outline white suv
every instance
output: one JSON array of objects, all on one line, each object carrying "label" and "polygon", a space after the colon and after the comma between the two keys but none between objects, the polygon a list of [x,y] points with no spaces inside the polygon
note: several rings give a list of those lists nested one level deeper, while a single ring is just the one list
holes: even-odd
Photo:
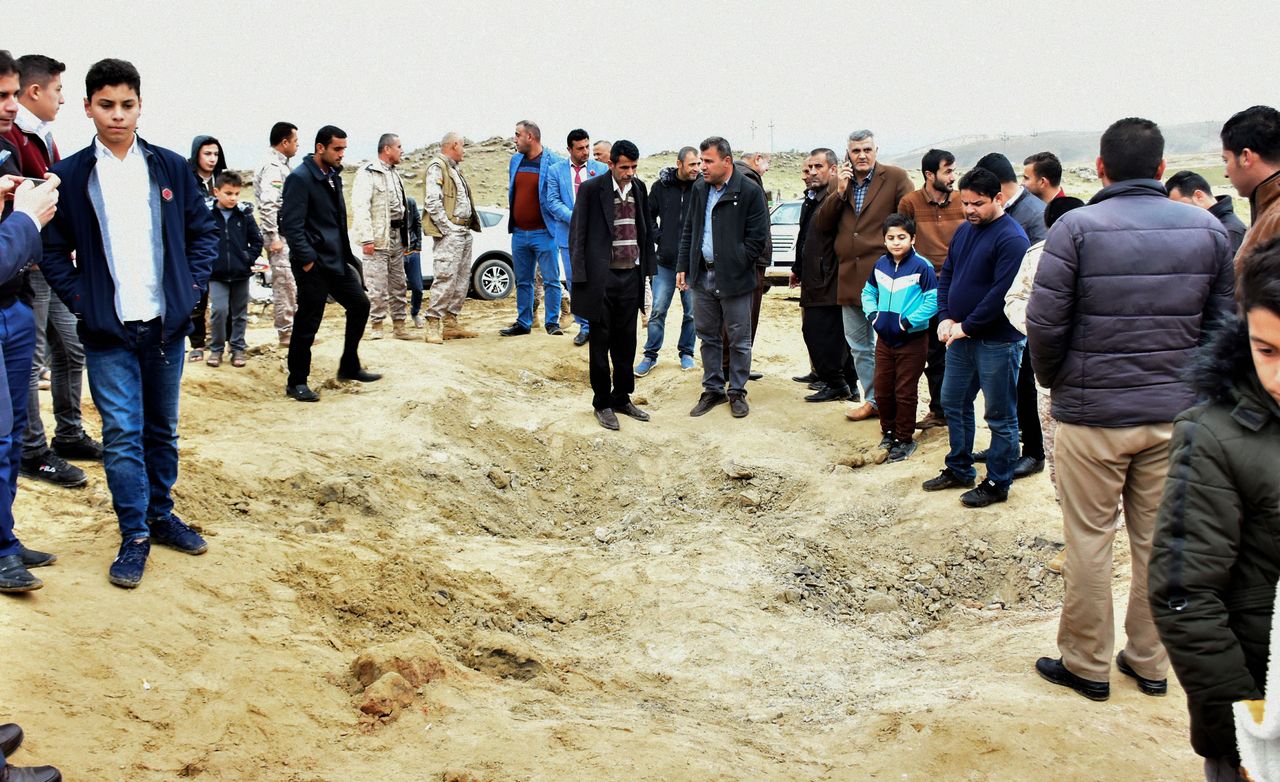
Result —
[{"label": "white suv", "polygon": [[772,208],[770,215],[770,231],[772,242],[772,253],[771,264],[766,270],[766,285],[779,285],[784,286],[788,284],[792,267],[795,261],[795,247],[799,229],[799,220],[803,200],[783,201]]}]

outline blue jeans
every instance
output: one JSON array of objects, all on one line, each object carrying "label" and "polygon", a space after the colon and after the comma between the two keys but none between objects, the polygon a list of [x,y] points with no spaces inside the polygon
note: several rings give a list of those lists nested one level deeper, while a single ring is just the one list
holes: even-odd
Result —
[{"label": "blue jeans", "polygon": [[516,229],[512,235],[512,254],[517,290],[517,323],[526,328],[532,328],[534,296],[533,292],[535,263],[541,271],[543,282],[546,324],[559,324],[561,292],[555,242],[546,229],[530,231]]},{"label": "blue jeans", "polygon": [[[645,358],[651,361],[656,361],[664,341],[665,329],[665,319],[675,291],[675,281],[676,273],[674,268],[658,265],[656,274],[652,278],[653,303],[649,318],[647,340],[644,349]],[[683,313],[680,335],[677,347],[680,356],[693,356],[695,341],[695,331],[693,297],[693,291],[680,291],[680,300]]]},{"label": "blue jeans", "polygon": [[862,396],[866,402],[875,405],[874,379],[875,375],[875,333],[864,311],[860,304],[842,306],[843,321],[845,337],[851,353],[858,377],[863,387]]},{"label": "blue jeans", "polygon": [[124,324],[129,336],[129,344],[106,347],[85,346],[90,392],[103,421],[104,469],[123,540],[149,537],[148,520],[168,518],[174,508],[170,492],[178,474],[177,429],[180,387],[184,357],[181,337],[163,345],[161,319],[143,322],[133,321]]},{"label": "blue jeans", "polygon": [[20,552],[20,543],[14,532],[13,502],[15,498],[22,451],[23,436],[26,426],[29,385],[36,338],[35,322],[31,308],[19,300],[0,311],[0,371],[4,376],[4,383],[0,383],[0,557]]},{"label": "blue jeans", "polygon": [[[572,296],[572,277],[573,275],[570,256],[568,247],[559,247],[558,249],[561,266],[563,267],[564,279],[563,285],[565,290]],[[574,314],[573,319],[583,333],[590,333],[589,324],[587,320]]]},{"label": "blue jeans", "polygon": [[405,255],[404,260],[407,286],[410,292],[411,316],[415,318],[419,315],[424,297],[424,283],[421,268],[421,253],[416,250]]},{"label": "blue jeans", "polygon": [[947,349],[945,372],[942,385],[942,405],[948,424],[950,450],[945,461],[947,467],[963,480],[976,479],[972,453],[976,429],[974,402],[980,389],[985,400],[985,420],[992,436],[987,459],[987,476],[1000,489],[1007,490],[1012,481],[1014,464],[1018,455],[1017,382],[1025,340],[1006,342],[965,338],[952,343]]}]

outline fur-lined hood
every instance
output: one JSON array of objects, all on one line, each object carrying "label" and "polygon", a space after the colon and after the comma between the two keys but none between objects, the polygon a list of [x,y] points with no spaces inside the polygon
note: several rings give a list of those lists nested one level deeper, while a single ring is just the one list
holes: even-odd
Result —
[{"label": "fur-lined hood", "polygon": [[1233,407],[1242,403],[1280,417],[1280,405],[1266,392],[1256,374],[1250,348],[1247,323],[1241,318],[1233,314],[1220,320],[1212,329],[1208,341],[1198,350],[1190,367],[1188,380],[1201,400]]}]

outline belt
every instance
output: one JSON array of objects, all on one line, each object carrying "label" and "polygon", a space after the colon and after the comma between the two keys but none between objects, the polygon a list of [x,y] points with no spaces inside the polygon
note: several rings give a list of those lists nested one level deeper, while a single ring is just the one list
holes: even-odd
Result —
[{"label": "belt", "polygon": [[709,262],[703,261],[703,265],[706,270],[710,271],[715,269],[715,265],[714,262]]}]

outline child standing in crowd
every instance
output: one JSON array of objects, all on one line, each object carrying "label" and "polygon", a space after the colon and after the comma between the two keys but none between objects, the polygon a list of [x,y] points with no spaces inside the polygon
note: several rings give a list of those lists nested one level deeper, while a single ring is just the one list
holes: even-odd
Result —
[{"label": "child standing in crowd", "polygon": [[[1275,545],[1280,533],[1280,483],[1275,480],[1275,465],[1280,462],[1280,239],[1273,239],[1242,258],[1236,288],[1242,321],[1233,321],[1216,330],[1189,374],[1205,401],[1176,418],[1170,449],[1170,467],[1156,524],[1149,568],[1150,602],[1156,627],[1187,698],[1192,748],[1205,759],[1206,779],[1236,779],[1240,758],[1232,716],[1232,702],[1262,699],[1267,679],[1268,657],[1280,555]],[[1137,679],[1120,653],[1118,664],[1122,672]],[[1148,681],[1138,678],[1138,685],[1150,693]],[[1269,771],[1255,765],[1254,772]]]},{"label": "child standing in crowd", "polygon": [[246,337],[249,297],[249,283],[254,262],[262,253],[264,242],[253,215],[253,205],[238,202],[243,180],[235,171],[225,170],[217,174],[215,189],[210,206],[219,230],[219,255],[213,266],[209,287],[211,339],[207,366],[216,368],[220,365],[228,336],[228,318],[231,322],[230,334],[231,362],[235,368],[246,364]]},{"label": "child standing in crowd", "polygon": [[916,227],[912,218],[896,213],[888,216],[882,226],[887,253],[878,260],[861,294],[862,306],[876,334],[874,385],[883,437],[879,447],[889,449],[889,461],[903,461],[917,449],[914,437],[919,380],[924,370],[928,344],[927,336],[930,320],[937,312],[937,283],[932,263],[914,251]]},{"label": "child standing in crowd", "polygon": [[421,312],[424,295],[424,284],[421,265],[421,252],[423,235],[421,214],[414,198],[406,196],[406,228],[408,244],[404,252],[404,258],[407,286],[410,292],[410,315],[414,328],[423,328],[424,323]]}]

